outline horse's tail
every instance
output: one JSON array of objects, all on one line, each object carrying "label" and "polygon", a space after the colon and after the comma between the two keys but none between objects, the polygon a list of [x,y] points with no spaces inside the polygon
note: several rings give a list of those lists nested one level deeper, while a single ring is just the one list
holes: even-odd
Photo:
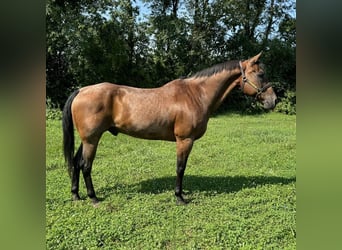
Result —
[{"label": "horse's tail", "polygon": [[63,111],[62,123],[63,131],[63,146],[65,161],[67,162],[69,175],[71,176],[72,171],[74,167],[73,161],[74,155],[74,128],[72,114],[71,109],[71,105],[74,99],[79,92],[79,90],[76,90],[70,95],[65,104]]}]

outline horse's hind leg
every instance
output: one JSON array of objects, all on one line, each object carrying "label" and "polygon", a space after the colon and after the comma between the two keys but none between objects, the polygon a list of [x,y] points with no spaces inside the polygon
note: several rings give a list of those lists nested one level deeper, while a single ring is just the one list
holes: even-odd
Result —
[{"label": "horse's hind leg", "polygon": [[72,170],[71,171],[71,180],[72,184],[71,191],[73,200],[80,200],[79,191],[79,180],[81,165],[80,167],[80,162],[82,158],[82,144],[81,144],[74,158],[73,166],[74,164],[74,166]]},{"label": "horse's hind leg", "polygon": [[99,138],[92,142],[83,142],[82,161],[82,165],[81,163],[82,168],[82,172],[86,186],[87,190],[87,194],[94,204],[98,203],[99,201],[97,197],[96,196],[92,181],[91,175],[92,165],[96,152],[98,141]]}]

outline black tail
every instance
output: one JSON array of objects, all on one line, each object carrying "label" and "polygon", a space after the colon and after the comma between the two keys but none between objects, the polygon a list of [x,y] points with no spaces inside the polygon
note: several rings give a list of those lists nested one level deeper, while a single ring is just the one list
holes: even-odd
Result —
[{"label": "black tail", "polygon": [[70,175],[70,177],[74,166],[73,162],[74,154],[74,128],[71,110],[71,105],[74,99],[79,92],[79,90],[76,90],[70,95],[65,104],[63,111],[62,123],[63,131],[63,146],[65,161],[67,162],[68,166],[68,171]]}]

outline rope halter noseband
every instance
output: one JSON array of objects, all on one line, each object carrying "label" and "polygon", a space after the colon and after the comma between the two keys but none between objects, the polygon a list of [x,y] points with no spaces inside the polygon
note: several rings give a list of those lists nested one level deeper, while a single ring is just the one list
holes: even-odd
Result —
[{"label": "rope halter noseband", "polygon": [[259,98],[257,97],[264,92],[270,87],[271,87],[271,83],[268,83],[264,85],[264,86],[260,88],[254,84],[254,83],[247,79],[247,78],[243,69],[241,61],[239,61],[240,69],[242,76],[242,78],[243,82],[241,86],[241,88],[242,92],[246,83],[250,85],[252,87],[257,91],[255,98]]}]

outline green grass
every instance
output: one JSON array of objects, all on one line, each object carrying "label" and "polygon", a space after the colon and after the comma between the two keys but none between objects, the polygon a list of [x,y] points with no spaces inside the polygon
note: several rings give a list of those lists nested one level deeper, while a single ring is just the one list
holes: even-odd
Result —
[{"label": "green grass", "polygon": [[183,185],[190,203],[186,206],[177,206],[174,193],[176,157],[174,143],[161,141],[152,141],[137,139],[120,134],[115,138],[109,133],[105,133],[100,142],[93,168],[93,181],[98,197],[104,199],[98,208],[94,208],[87,196],[82,178],[79,192],[84,201],[71,202],[70,183],[62,155],[62,140],[61,121],[48,120],[46,126],[46,249],[296,249],[296,117],[273,113],[254,116],[224,115],[211,118],[205,135],[195,143],[189,158]]}]

